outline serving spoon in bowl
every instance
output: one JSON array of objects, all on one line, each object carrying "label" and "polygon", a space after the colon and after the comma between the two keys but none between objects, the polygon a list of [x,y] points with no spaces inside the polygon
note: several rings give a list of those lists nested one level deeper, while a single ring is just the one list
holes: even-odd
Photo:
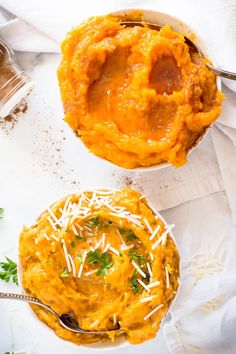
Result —
[{"label": "serving spoon in bowl", "polygon": [[[153,23],[143,21],[134,21],[129,20],[125,21],[121,21],[120,23],[122,26],[129,27],[139,26],[143,27],[147,27],[154,30],[160,31],[162,27],[164,26]],[[205,63],[209,70],[210,70],[220,77],[226,78],[232,80],[236,80],[236,73],[217,68],[212,65],[208,63]],[[186,43],[192,51],[193,52],[197,53],[202,57],[204,57],[204,54],[198,46],[187,37],[185,35],[185,41]]]},{"label": "serving spoon in bowl", "polygon": [[41,302],[41,301],[34,297],[22,294],[4,293],[0,292],[0,299],[4,299],[19,300],[26,302],[29,302],[40,306],[44,308],[53,314],[57,319],[61,326],[70,331],[75,332],[73,333],[88,334],[94,334],[98,335],[105,334],[108,332],[117,332],[121,333],[125,332],[120,328],[120,326],[118,322],[117,327],[118,328],[110,330],[92,331],[84,330],[80,328],[77,322],[74,318],[72,314],[63,314],[60,316],[49,306]]}]

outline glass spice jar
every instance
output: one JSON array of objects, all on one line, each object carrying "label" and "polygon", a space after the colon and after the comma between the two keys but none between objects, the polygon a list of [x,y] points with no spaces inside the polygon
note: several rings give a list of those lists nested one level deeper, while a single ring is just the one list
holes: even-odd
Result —
[{"label": "glass spice jar", "polygon": [[15,64],[14,59],[14,53],[12,49],[0,38],[0,118],[3,118],[9,115],[17,106],[20,102],[29,92],[33,88],[33,83],[30,77]]}]

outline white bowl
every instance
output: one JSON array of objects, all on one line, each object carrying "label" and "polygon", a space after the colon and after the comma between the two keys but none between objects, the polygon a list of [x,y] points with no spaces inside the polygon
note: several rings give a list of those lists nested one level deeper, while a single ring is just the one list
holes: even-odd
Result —
[{"label": "white bowl", "polygon": [[[55,344],[57,344],[65,347],[65,349],[68,349],[68,346],[75,348],[80,348],[86,350],[92,350],[90,349],[101,351],[113,350],[122,348],[132,345],[128,341],[123,338],[117,338],[113,343],[109,341],[102,343],[97,342],[92,344],[84,345],[79,346],[69,341],[64,340],[61,338],[55,335],[55,332],[43,322],[39,320],[37,316],[34,312],[29,305],[26,305],[27,312],[32,320],[32,324],[33,326],[33,321],[37,320],[37,326],[38,336],[44,338],[46,333],[51,333],[54,337]],[[19,258],[18,263],[18,281],[20,290],[23,295],[25,292],[21,281],[22,273],[22,268],[21,263]],[[161,219],[165,226],[169,225],[165,220],[159,213],[152,205],[148,203],[148,205],[157,216]],[[179,290],[180,285],[175,296],[171,302],[167,312],[161,322],[164,322],[177,297]],[[172,231],[173,230],[169,230],[169,235],[173,240],[176,246],[177,251],[179,252],[176,240]],[[108,188],[110,189],[104,188],[100,188],[100,190],[117,191],[118,189]],[[93,191],[95,190],[91,190],[86,189],[84,190],[80,190],[75,194],[79,194],[83,192]],[[181,279],[181,259],[179,262],[179,274],[180,274],[179,278]],[[50,206],[60,200],[65,198],[65,196],[50,204]],[[32,226],[35,221],[34,219]],[[39,218],[39,216],[36,217]]]},{"label": "white bowl", "polygon": [[[168,24],[176,31],[185,33],[186,37],[191,37],[194,33],[194,42],[201,50],[212,62],[213,64],[215,63],[214,56],[208,52],[203,40],[191,29],[191,27],[186,24],[179,19],[170,15],[163,13],[155,11],[138,9],[125,9],[114,12],[113,11],[110,15],[120,16],[119,17],[124,20],[128,18],[128,19],[132,20],[132,14],[135,14],[136,17],[140,12],[140,20],[164,26],[164,25]],[[107,162],[114,167],[115,166],[120,169],[127,171],[137,171],[139,172],[156,171],[172,165],[170,163],[166,162],[155,165],[144,167],[138,167],[131,169],[119,166],[110,161],[96,155],[99,158]],[[210,127],[208,127],[205,131],[188,151],[187,156],[199,145],[206,134]],[[218,90],[221,91],[221,80],[219,76],[218,76],[216,81]]]}]

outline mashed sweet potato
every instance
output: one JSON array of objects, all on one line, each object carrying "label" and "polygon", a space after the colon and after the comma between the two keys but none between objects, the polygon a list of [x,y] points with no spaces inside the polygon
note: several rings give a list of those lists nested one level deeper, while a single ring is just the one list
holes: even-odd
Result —
[{"label": "mashed sweet potato", "polygon": [[76,28],[69,32],[62,45],[62,60],[58,72],[58,77],[65,114],[65,120],[90,150],[95,154],[125,168],[134,168],[140,166],[148,166],[165,162],[171,162],[174,166],[179,166],[186,162],[186,154],[189,149],[199,138],[204,132],[206,128],[214,122],[221,112],[222,94],[217,91],[215,75],[205,66],[207,60],[196,54],[191,54],[182,34],[174,31],[167,25],[160,32],[144,27],[125,27],[119,24],[119,19],[111,16],[91,18]]},{"label": "mashed sweet potato", "polygon": [[[128,189],[110,192],[106,191],[86,192],[76,195],[72,195],[59,201],[54,204],[38,218],[37,223],[30,227],[25,227],[20,236],[19,255],[22,268],[22,285],[27,293],[38,298],[48,305],[60,315],[69,313],[73,315],[81,328],[89,330],[102,330],[115,329],[118,325],[124,330],[124,334],[129,342],[136,344],[143,342],[154,337],[165,314],[178,288],[179,266],[179,256],[174,242],[168,234],[173,225],[165,226],[161,219],[156,216],[138,192]],[[75,334],[61,327],[53,315],[45,309],[36,305],[31,306],[39,318],[55,331],[59,337],[78,344],[90,343],[98,341],[113,340],[120,334],[113,332],[108,332],[104,335],[100,336],[92,334],[87,335]]]}]

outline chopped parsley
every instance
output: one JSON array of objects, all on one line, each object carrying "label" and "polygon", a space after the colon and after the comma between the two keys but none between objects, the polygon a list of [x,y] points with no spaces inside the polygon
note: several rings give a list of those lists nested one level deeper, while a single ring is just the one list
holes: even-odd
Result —
[{"label": "chopped parsley", "polygon": [[75,242],[73,241],[72,240],[70,244],[71,248],[75,248]]},{"label": "chopped parsley", "polygon": [[79,240],[84,240],[84,238],[82,236],[76,235],[76,239]]},{"label": "chopped parsley", "polygon": [[98,215],[94,216],[88,220],[87,221],[88,224],[91,224],[91,222],[94,226],[98,226],[100,223],[100,217],[101,216]]},{"label": "chopped parsley", "polygon": [[79,263],[82,263],[83,261],[82,257],[79,255],[76,257]]},{"label": "chopped parsley", "polygon": [[103,254],[97,250],[93,251],[89,251],[87,255],[87,256],[89,259],[89,264],[99,264],[99,267],[97,272],[96,273],[97,276],[103,276],[107,274],[108,269],[112,267],[113,266],[113,262],[108,252],[103,253]]},{"label": "chopped parsley", "polygon": [[129,251],[130,259],[130,263],[133,260],[140,265],[141,269],[142,268],[146,267],[145,260],[145,255],[139,255],[136,251],[132,250]]},{"label": "chopped parsley", "polygon": [[69,272],[67,268],[65,268],[63,272],[60,273],[60,277],[63,278],[67,278],[69,276]]},{"label": "chopped parsley", "polygon": [[6,258],[7,262],[0,262],[0,265],[3,270],[4,271],[0,271],[0,279],[5,280],[3,281],[9,282],[9,281],[11,278],[13,282],[18,285],[17,270],[17,264],[13,261],[7,257]]},{"label": "chopped parsley", "polygon": [[131,283],[131,288],[133,292],[133,293],[137,294],[140,290],[139,284],[137,280],[137,272],[136,268],[133,272],[130,283]]},{"label": "chopped parsley", "polygon": [[129,232],[127,236],[127,240],[129,241],[133,241],[131,240],[137,239],[137,238],[134,232],[133,231],[129,231]]},{"label": "chopped parsley", "polygon": [[4,214],[4,208],[0,208],[0,218],[2,218]]},{"label": "chopped parsley", "polygon": [[131,230],[129,230],[124,228],[120,228],[119,231],[121,235],[126,237],[127,241],[131,241],[138,238],[136,236],[135,233]]}]

